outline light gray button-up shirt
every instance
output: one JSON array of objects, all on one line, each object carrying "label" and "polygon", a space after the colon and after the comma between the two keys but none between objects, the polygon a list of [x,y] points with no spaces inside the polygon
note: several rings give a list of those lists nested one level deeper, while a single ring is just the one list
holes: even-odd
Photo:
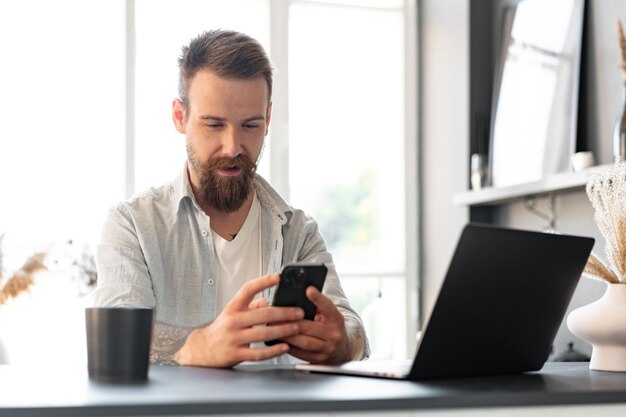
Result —
[{"label": "light gray button-up shirt", "polygon": [[[220,312],[216,310],[216,287],[215,256],[208,218],[195,201],[185,166],[180,175],[171,183],[147,191],[110,209],[105,220],[102,239],[97,251],[98,285],[93,297],[95,306],[139,306],[155,308],[155,322],[151,353],[151,363],[168,363],[182,346],[192,329],[210,324]],[[280,272],[285,265],[295,263],[323,263],[329,268],[322,292],[333,301],[346,319],[351,318],[362,326],[361,320],[351,307],[343,292],[330,254],[316,222],[302,211],[290,207],[264,179],[257,175],[253,184],[262,207],[261,224],[263,274]],[[274,363],[294,363],[296,359],[287,354],[275,359]],[[263,296],[271,300],[274,288],[264,291]]]}]

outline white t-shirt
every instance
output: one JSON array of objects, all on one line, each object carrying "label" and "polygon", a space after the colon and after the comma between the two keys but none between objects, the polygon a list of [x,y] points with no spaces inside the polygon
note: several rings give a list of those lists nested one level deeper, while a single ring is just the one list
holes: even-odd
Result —
[{"label": "white t-shirt", "polygon": [[216,263],[216,286],[217,294],[216,307],[219,314],[242,286],[246,282],[262,275],[261,234],[261,207],[255,192],[253,202],[245,221],[240,230],[232,241],[225,240],[215,232],[211,230],[215,253]]}]

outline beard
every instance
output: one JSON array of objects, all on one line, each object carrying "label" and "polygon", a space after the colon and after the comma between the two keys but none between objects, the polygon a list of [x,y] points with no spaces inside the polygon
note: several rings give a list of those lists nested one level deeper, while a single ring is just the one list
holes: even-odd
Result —
[{"label": "beard", "polygon": [[[252,187],[252,182],[255,176],[256,170],[256,164],[252,162],[248,156],[241,154],[234,158],[222,157],[210,159],[207,164],[202,164],[195,156],[192,150],[187,146],[188,159],[191,166],[200,176],[200,186],[196,197],[201,205],[207,205],[217,210],[229,213],[237,210],[242,207],[248,197]],[[239,167],[240,171],[237,175],[227,176],[222,175],[217,171],[223,169],[231,169]]]}]

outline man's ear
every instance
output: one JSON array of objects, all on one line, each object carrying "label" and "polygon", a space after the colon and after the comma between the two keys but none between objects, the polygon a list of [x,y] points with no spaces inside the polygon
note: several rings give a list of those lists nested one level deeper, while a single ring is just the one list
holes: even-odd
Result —
[{"label": "man's ear", "polygon": [[175,129],[180,133],[185,133],[186,115],[186,108],[184,103],[179,99],[174,99],[172,105],[172,119],[174,123]]},{"label": "man's ear", "polygon": [[266,117],[266,128],[265,135],[267,135],[269,131],[270,121],[271,123],[272,109],[272,103],[271,101],[268,105]]}]

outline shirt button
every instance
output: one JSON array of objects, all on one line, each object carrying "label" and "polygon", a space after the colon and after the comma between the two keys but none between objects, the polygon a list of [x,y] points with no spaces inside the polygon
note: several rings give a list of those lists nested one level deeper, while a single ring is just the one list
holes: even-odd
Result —
[{"label": "shirt button", "polygon": [[203,229],[201,233],[202,235],[202,236],[206,237],[208,234],[207,230],[205,228],[204,231]]},{"label": "shirt button", "polygon": [[207,281],[210,286],[213,286],[215,281],[212,279],[208,279],[208,281]]}]

